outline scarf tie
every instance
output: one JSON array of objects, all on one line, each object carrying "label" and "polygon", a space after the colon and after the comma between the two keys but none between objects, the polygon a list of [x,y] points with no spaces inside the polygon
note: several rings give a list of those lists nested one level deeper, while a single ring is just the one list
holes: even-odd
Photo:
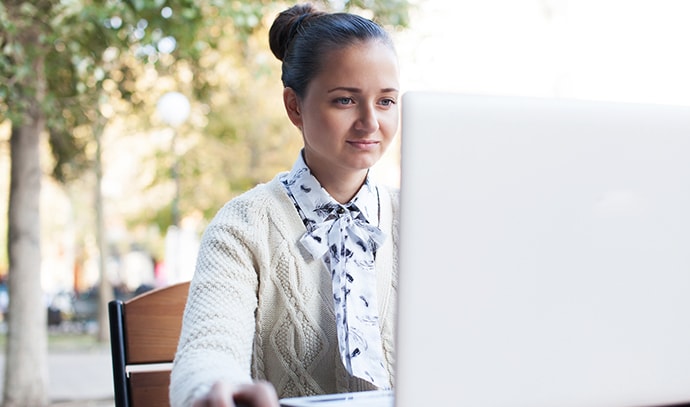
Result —
[{"label": "scarf tie", "polygon": [[383,364],[382,345],[379,328],[378,309],[376,298],[376,272],[374,262],[374,253],[383,243],[385,236],[381,230],[362,219],[359,209],[353,203],[346,207],[335,203],[329,203],[319,208],[326,216],[324,221],[317,224],[301,238],[301,242],[314,258],[322,258],[331,273],[334,306],[341,359],[348,372],[381,388],[388,387],[388,374]]},{"label": "scarf tie", "polygon": [[389,375],[384,365],[383,349],[380,331],[376,293],[377,282],[375,264],[375,253],[385,240],[385,234],[368,220],[377,212],[379,203],[376,187],[371,186],[367,180],[353,200],[345,205],[336,202],[320,185],[311,173],[300,155],[292,170],[283,180],[285,186],[304,222],[307,231],[299,241],[314,259],[321,259],[331,274],[333,300],[340,357],[345,368],[352,375],[365,380],[380,388],[389,388]]}]

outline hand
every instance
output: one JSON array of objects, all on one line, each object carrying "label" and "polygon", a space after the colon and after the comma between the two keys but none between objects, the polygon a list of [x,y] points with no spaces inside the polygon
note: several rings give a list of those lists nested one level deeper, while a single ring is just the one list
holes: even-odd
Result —
[{"label": "hand", "polygon": [[251,384],[241,385],[234,388],[224,383],[219,382],[215,383],[207,394],[200,399],[194,402],[193,407],[279,407],[278,399],[274,388],[270,383],[263,381],[259,381]]}]

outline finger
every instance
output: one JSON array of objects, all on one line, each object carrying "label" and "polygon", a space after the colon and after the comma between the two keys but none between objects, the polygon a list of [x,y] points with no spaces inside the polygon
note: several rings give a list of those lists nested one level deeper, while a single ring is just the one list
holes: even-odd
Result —
[{"label": "finger", "polygon": [[214,384],[206,395],[200,399],[194,402],[193,407],[234,407],[231,395],[232,393],[229,387],[222,383],[219,382]]},{"label": "finger", "polygon": [[259,381],[252,384],[244,385],[238,387],[233,396],[235,403],[243,404],[248,406],[257,407],[280,407],[279,404],[276,392],[272,384],[264,381]]}]

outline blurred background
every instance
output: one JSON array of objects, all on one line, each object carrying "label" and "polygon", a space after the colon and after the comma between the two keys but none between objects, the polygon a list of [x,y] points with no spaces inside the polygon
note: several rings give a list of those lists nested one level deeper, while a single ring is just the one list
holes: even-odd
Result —
[{"label": "blurred background", "polygon": [[[283,113],[279,63],[268,50],[267,28],[277,13],[295,2],[255,1],[110,1],[93,4],[84,0],[9,2],[0,7],[0,74],[0,287],[0,340],[4,341],[8,303],[8,204],[10,197],[10,135],[31,109],[27,97],[35,83],[45,82],[40,103],[46,119],[39,146],[41,171],[40,218],[40,288],[46,315],[50,369],[49,398],[54,402],[112,403],[109,353],[98,302],[102,292],[110,298],[127,298],[150,289],[191,278],[200,234],[225,201],[291,167],[302,141]],[[647,103],[690,105],[690,2],[683,0],[383,0],[355,1],[328,1],[326,9],[355,11],[383,22],[394,36],[401,62],[402,90],[432,90]],[[44,75],[20,63],[30,59],[35,49],[23,44],[22,32],[37,24],[46,30],[36,34],[37,44],[45,50]],[[382,182],[398,184],[399,149],[396,144],[373,172]],[[69,360],[81,364],[76,378],[56,372],[70,371]]]}]

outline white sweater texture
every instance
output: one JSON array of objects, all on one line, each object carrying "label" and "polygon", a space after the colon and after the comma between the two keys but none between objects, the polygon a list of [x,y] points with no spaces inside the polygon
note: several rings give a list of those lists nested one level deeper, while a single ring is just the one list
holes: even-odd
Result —
[{"label": "white sweater texture", "polygon": [[[340,359],[334,315],[330,274],[320,259],[313,259],[298,241],[307,230],[279,178],[280,174],[268,183],[260,185],[230,201],[218,212],[204,233],[184,315],[182,331],[171,375],[170,398],[172,407],[189,407],[196,398],[206,393],[214,382],[224,381],[232,385],[250,382],[257,379],[271,381],[280,398],[297,396],[371,390],[373,385],[348,374]],[[380,187],[380,227],[388,237],[376,255],[378,304],[385,363],[393,386],[395,313],[396,309],[398,250],[398,190]]]}]

